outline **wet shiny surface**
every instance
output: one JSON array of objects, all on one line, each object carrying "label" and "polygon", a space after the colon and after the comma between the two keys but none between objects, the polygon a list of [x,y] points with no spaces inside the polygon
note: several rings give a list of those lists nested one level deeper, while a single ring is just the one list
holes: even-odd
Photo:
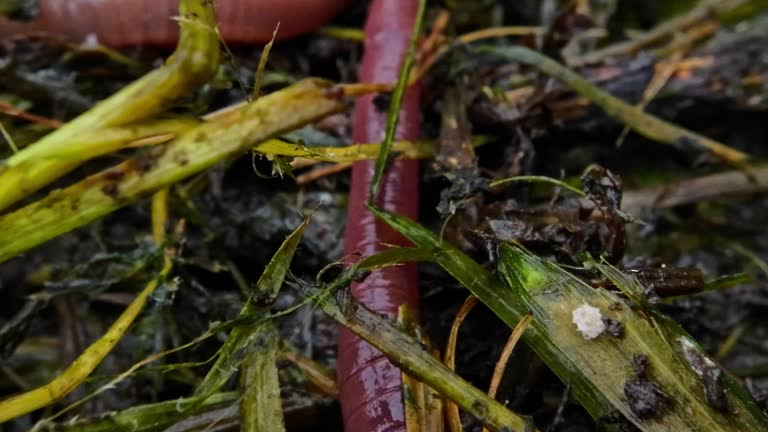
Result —
[{"label": "wet shiny surface", "polygon": [[[340,328],[338,362],[340,396],[346,432],[371,431],[384,432],[405,430],[400,371],[379,352],[347,330]],[[406,50],[418,4],[411,0],[374,0],[366,27],[365,55],[360,70],[361,82],[395,82],[398,75],[402,57]],[[389,245],[407,245],[406,240],[372,215],[364,206],[374,167],[374,162],[359,162],[353,166],[345,246],[346,254],[366,256],[385,249]],[[415,265],[404,265],[374,272],[363,281],[352,285],[352,294],[374,310],[395,318],[399,305],[408,304],[415,310],[418,306],[418,291],[417,270]],[[397,161],[391,164],[383,180],[379,205],[415,219],[418,215],[418,161]],[[356,142],[380,142],[384,136],[386,113],[378,110],[373,103],[373,96],[358,98],[353,116],[353,137]],[[419,138],[421,121],[419,87],[415,86],[407,91],[403,100],[396,137],[402,139]]]},{"label": "wet shiny surface", "polygon": [[[178,23],[171,18],[178,15],[178,0],[40,0],[40,12],[36,19],[30,22],[12,22],[0,16],[0,37],[6,37],[10,35],[44,31],[56,36],[64,37],[76,42],[81,42],[90,34],[94,34],[101,43],[112,46],[125,46],[146,44],[174,46],[178,37]],[[348,4],[351,0],[216,0],[216,10],[223,38],[230,43],[256,43],[269,41],[279,20],[280,27],[277,38],[282,39],[296,36],[313,30],[331,19]]]}]

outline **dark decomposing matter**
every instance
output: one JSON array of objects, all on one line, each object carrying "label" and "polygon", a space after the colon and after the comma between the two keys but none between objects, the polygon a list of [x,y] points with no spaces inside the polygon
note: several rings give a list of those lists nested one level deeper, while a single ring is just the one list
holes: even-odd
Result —
[{"label": "dark decomposing matter", "polygon": [[610,1],[254,0],[0,0],[0,335],[0,430],[11,432],[188,432],[204,430],[260,432],[346,431],[415,432],[547,431],[706,432],[768,431],[768,323],[764,318],[768,304],[768,147],[768,2],[741,0]]}]

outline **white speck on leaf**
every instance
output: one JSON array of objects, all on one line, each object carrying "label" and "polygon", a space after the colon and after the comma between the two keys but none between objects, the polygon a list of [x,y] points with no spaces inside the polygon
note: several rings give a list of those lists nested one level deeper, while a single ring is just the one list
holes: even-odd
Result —
[{"label": "white speck on leaf", "polygon": [[604,332],[606,328],[602,315],[599,309],[584,302],[583,304],[572,311],[572,322],[576,325],[577,329],[585,339],[594,339]]}]

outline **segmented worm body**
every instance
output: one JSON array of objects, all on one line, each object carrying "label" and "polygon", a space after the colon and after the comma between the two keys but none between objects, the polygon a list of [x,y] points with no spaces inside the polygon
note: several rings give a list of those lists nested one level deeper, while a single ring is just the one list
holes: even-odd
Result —
[{"label": "segmented worm body", "polygon": [[[32,21],[13,21],[0,17],[0,39],[15,35],[43,32],[64,37],[76,42],[82,41],[89,35],[95,35],[101,43],[110,46],[152,45],[173,46],[178,39],[178,24],[171,18],[178,15],[178,0],[39,0],[39,13]],[[344,8],[351,0],[215,0],[217,15],[222,36],[228,43],[256,43],[269,41],[278,21],[280,25],[277,39],[290,38],[313,30],[329,20]]]},{"label": "segmented worm body", "polygon": [[[341,327],[339,338],[338,367],[338,379],[345,430],[352,432],[389,432],[405,430],[401,377],[400,370],[378,351],[346,329]],[[406,52],[418,8],[418,0],[374,0],[371,4],[365,29],[365,51],[360,70],[360,82],[390,83],[397,80],[403,57]],[[349,254],[370,255],[391,245],[405,245],[406,240],[372,215],[364,206],[374,167],[374,162],[356,162],[353,168],[345,243],[345,251]],[[417,270],[414,264],[385,268],[374,272],[363,281],[352,285],[352,294],[373,310],[392,317],[396,316],[398,307],[403,304],[415,309],[418,305],[418,289]],[[379,204],[385,208],[415,219],[418,215],[418,162],[413,160],[399,160],[390,164],[382,185]],[[357,142],[379,142],[383,139],[386,120],[386,108],[377,108],[372,95],[357,99],[353,117],[353,139]],[[419,88],[416,84],[408,89],[402,102],[396,138],[401,139],[419,138],[421,121]]]}]

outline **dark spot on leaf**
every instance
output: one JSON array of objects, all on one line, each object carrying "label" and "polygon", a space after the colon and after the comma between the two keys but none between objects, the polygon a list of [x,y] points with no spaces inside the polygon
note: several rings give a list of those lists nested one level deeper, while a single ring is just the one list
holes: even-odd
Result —
[{"label": "dark spot on leaf", "polygon": [[139,155],[134,159],[135,163],[134,165],[136,170],[140,173],[145,173],[152,169],[160,153],[159,151],[147,151]]},{"label": "dark spot on leaf", "polygon": [[709,405],[721,412],[729,412],[729,406],[725,391],[723,380],[723,373],[721,368],[697,349],[693,344],[684,340],[682,344],[683,352],[685,358],[689,365],[699,378],[703,385],[705,397]]},{"label": "dark spot on leaf", "polygon": [[653,418],[661,415],[668,409],[673,400],[657,384],[647,377],[648,362],[648,357],[642,354],[635,354],[633,358],[633,367],[635,376],[626,381],[624,388],[624,393],[630,409],[638,418],[645,419]]},{"label": "dark spot on leaf", "polygon": [[124,171],[120,170],[122,169],[114,168],[116,169],[111,169],[104,172],[102,176],[106,180],[110,182],[117,182],[123,179],[125,175]]},{"label": "dark spot on leaf", "polygon": [[488,407],[484,402],[479,400],[475,400],[472,404],[472,408],[476,413],[476,415],[479,419],[483,419],[487,416],[488,412]]},{"label": "dark spot on leaf", "polygon": [[612,303],[611,303],[608,308],[613,311],[619,311],[623,310],[623,306],[621,302],[617,301]]},{"label": "dark spot on leaf", "polygon": [[623,338],[625,329],[623,324],[619,321],[611,318],[603,317],[602,321],[606,326],[606,332],[610,335],[616,338]]},{"label": "dark spot on leaf", "polygon": [[598,424],[603,425],[614,425],[618,426],[618,432],[639,432],[640,430],[619,411],[616,410],[597,419]]},{"label": "dark spot on leaf", "polygon": [[115,199],[117,199],[118,195],[118,187],[116,183],[111,182],[103,185],[101,189],[104,194],[109,196]]}]

